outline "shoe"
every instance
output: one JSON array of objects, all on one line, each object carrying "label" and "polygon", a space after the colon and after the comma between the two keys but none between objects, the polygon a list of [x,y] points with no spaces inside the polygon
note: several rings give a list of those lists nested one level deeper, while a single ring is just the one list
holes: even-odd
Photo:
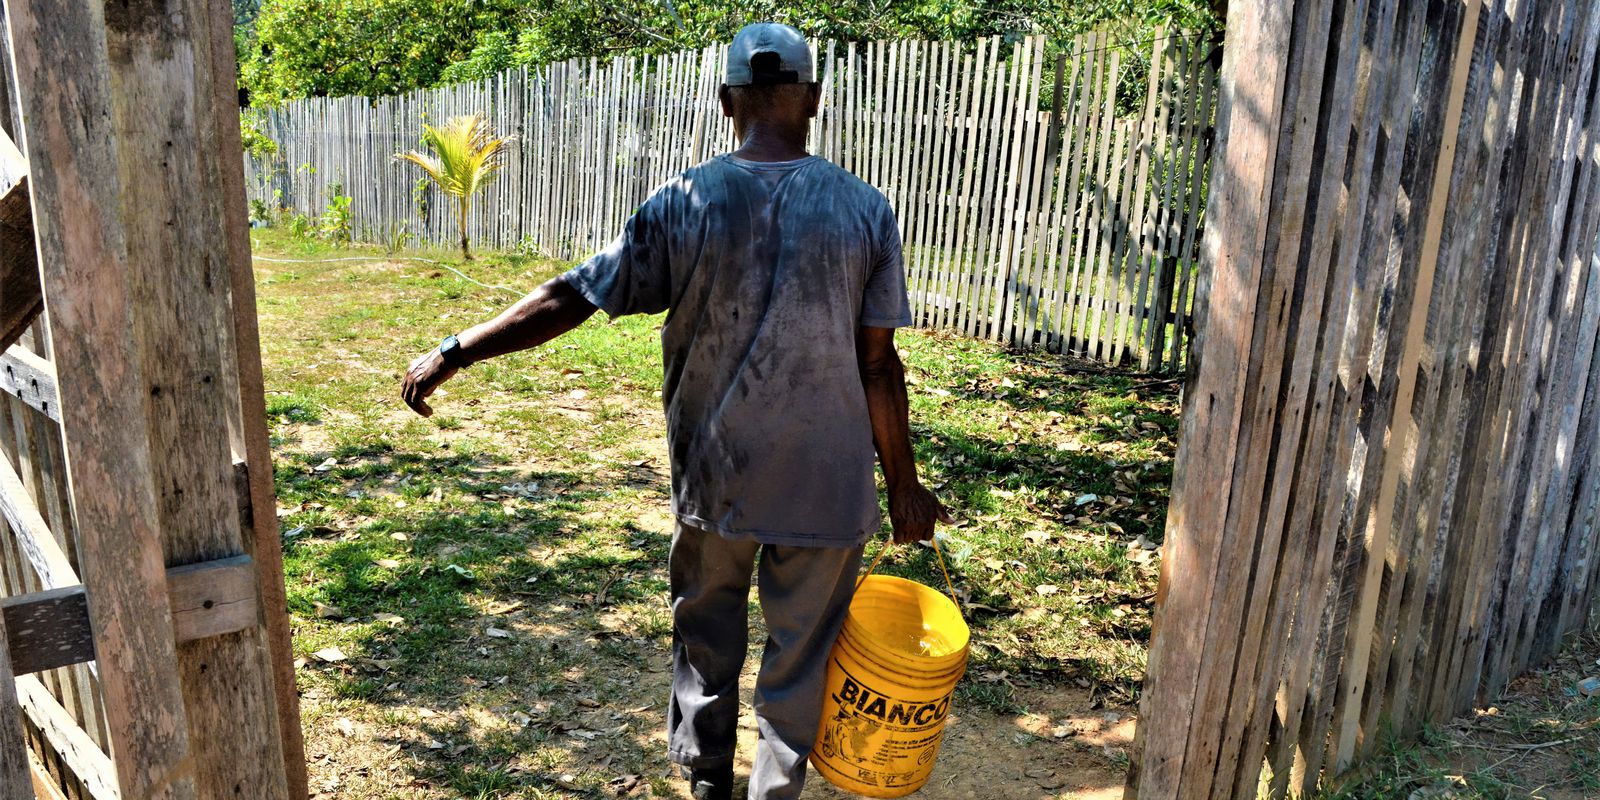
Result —
[{"label": "shoe", "polygon": [[713,767],[692,768],[683,766],[678,767],[680,774],[689,784],[692,797],[696,800],[733,800],[734,766],[730,763]]}]

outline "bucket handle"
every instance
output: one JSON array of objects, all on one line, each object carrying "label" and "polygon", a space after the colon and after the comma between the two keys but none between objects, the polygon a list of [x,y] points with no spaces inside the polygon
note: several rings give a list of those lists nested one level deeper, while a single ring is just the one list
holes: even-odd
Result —
[{"label": "bucket handle", "polygon": [[[936,555],[940,569],[946,583],[949,596],[955,604],[959,614],[961,608],[961,604],[957,596],[947,569],[936,534],[930,540]],[[887,553],[895,543],[891,537],[871,563],[865,573],[859,577],[856,586],[857,591],[868,576],[873,574]]]}]

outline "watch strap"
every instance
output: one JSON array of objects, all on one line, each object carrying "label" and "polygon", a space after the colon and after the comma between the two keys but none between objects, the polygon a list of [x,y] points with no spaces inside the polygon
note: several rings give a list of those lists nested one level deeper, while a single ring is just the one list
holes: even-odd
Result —
[{"label": "watch strap", "polygon": [[464,369],[470,366],[470,362],[465,358],[461,351],[459,341],[455,335],[451,335],[444,338],[438,349],[442,360],[448,365],[460,369]]}]

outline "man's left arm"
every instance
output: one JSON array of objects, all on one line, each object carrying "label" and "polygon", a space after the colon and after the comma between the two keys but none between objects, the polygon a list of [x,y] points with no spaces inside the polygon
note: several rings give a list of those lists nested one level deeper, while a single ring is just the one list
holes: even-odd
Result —
[{"label": "man's left arm", "polygon": [[909,404],[905,382],[904,368],[894,343],[894,328],[860,327],[857,339],[858,367],[865,392],[875,446],[885,475],[894,542],[905,543],[929,540],[933,537],[936,522],[952,523],[952,517],[931,491],[922,485],[917,475],[909,428]]}]

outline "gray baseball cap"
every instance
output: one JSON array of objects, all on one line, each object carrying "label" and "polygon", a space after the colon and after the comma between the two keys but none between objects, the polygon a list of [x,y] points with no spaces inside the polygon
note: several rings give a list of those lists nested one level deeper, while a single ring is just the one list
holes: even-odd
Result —
[{"label": "gray baseball cap", "polygon": [[728,48],[725,69],[725,83],[730,86],[761,85],[815,82],[814,67],[808,42],[798,30],[790,26],[776,23],[757,23],[746,26],[739,31]]}]

